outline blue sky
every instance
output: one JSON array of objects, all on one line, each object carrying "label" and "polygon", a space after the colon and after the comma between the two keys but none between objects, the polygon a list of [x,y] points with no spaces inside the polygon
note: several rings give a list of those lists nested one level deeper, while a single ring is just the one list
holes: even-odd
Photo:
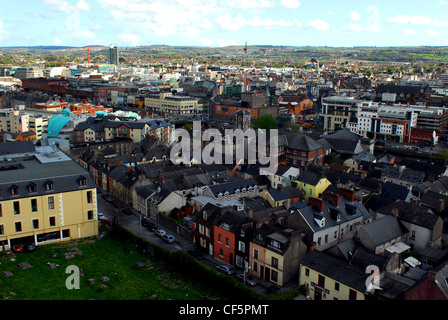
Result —
[{"label": "blue sky", "polygon": [[260,45],[315,46],[347,47],[358,46],[448,46],[448,0],[406,1],[400,0],[378,1],[348,0],[339,1],[279,0],[83,0],[19,0],[15,1],[2,1],[2,9],[0,13],[0,46],[64,45],[68,46],[103,45],[116,44],[120,46],[151,45],[155,44],[204,46],[219,47],[229,45]]}]

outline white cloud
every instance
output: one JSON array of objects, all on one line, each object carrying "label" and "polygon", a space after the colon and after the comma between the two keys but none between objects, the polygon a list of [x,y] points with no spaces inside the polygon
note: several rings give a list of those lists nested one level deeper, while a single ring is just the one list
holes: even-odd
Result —
[{"label": "white cloud", "polygon": [[281,0],[281,6],[285,8],[291,8],[295,9],[299,7],[301,3],[297,0]]},{"label": "white cloud", "polygon": [[91,8],[90,5],[84,0],[80,0],[74,5],[73,5],[66,1],[62,0],[42,0],[43,4],[47,6],[49,11],[58,12],[63,12],[68,13],[72,12],[76,10],[88,12]]},{"label": "white cloud", "polygon": [[265,0],[228,0],[226,1],[225,2],[225,7],[230,8],[235,8],[243,10],[246,9],[253,9],[268,8],[272,8],[276,5],[273,1]]},{"label": "white cloud", "polygon": [[359,21],[361,19],[361,15],[357,12],[350,12],[349,15],[350,19],[352,19],[354,21]]},{"label": "white cloud", "polygon": [[405,15],[398,15],[394,17],[389,17],[388,21],[389,23],[404,24],[412,24],[419,25],[432,24],[432,19],[429,17],[415,15],[411,16]]},{"label": "white cloud", "polygon": [[218,47],[223,47],[237,45],[236,41],[234,40],[228,40],[218,39],[214,39],[214,41]]},{"label": "white cloud", "polygon": [[83,11],[90,11],[91,8],[89,4],[84,0],[80,0],[76,5],[75,7],[80,10]]},{"label": "white cloud", "polygon": [[123,32],[118,35],[118,38],[124,41],[125,43],[135,45],[139,43],[140,39],[141,38],[137,35],[129,32]]},{"label": "white cloud", "polygon": [[404,33],[407,35],[415,35],[419,33],[417,32],[416,31],[412,29],[406,28],[405,30],[404,28]]},{"label": "white cloud", "polygon": [[334,12],[332,11],[327,11],[327,13],[326,14],[330,16],[334,15]]},{"label": "white cloud", "polygon": [[357,24],[351,24],[346,28],[351,31],[358,32],[364,31],[364,29],[361,25]]},{"label": "white cloud", "polygon": [[52,45],[59,45],[63,42],[58,38],[60,37],[55,36],[53,41]]},{"label": "white cloud", "polygon": [[442,0],[441,0],[438,2],[442,5],[446,5],[448,2],[448,1]]},{"label": "white cloud", "polygon": [[281,27],[287,27],[300,26],[303,24],[297,20],[292,21],[283,19],[273,20],[269,18],[263,19],[258,16],[256,16],[251,19],[245,19],[240,13],[236,17],[232,17],[229,13],[224,14],[224,15],[217,17],[216,21],[218,25],[222,30],[231,31],[237,31],[241,28],[246,27],[250,27],[259,28],[261,27],[269,29],[276,26]]},{"label": "white cloud", "polygon": [[4,39],[4,37],[9,35],[9,32],[5,31],[3,28],[4,24],[2,20],[0,20],[0,40],[3,39]]},{"label": "white cloud", "polygon": [[203,46],[210,47],[213,45],[213,40],[209,38],[199,38],[198,40]]},{"label": "white cloud", "polygon": [[322,20],[318,20],[320,19],[316,20],[315,20],[308,23],[308,26],[313,29],[315,29],[321,31],[325,31],[329,30],[330,26],[329,24]]},{"label": "white cloud", "polygon": [[428,29],[427,34],[431,36],[436,36],[440,35],[440,33],[434,30],[429,30]]},{"label": "white cloud", "polygon": [[435,20],[434,23],[434,25],[441,27],[448,27],[448,21],[446,20],[442,21],[438,20]]}]

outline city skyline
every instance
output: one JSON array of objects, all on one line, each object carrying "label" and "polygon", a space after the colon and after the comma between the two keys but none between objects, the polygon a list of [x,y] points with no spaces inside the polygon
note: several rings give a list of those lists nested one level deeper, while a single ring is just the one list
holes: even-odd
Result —
[{"label": "city skyline", "polygon": [[372,3],[362,3],[350,0],[339,3],[328,1],[321,1],[318,6],[310,1],[286,0],[213,0],[205,2],[197,0],[174,0],[164,1],[142,0],[123,0],[119,2],[111,0],[26,0],[20,2],[21,6],[14,2],[5,3],[0,18],[0,41],[3,47],[12,46],[34,46],[45,45],[81,47],[94,44],[107,46],[112,43],[121,47],[155,45],[222,47],[232,45],[263,45],[348,47],[361,46],[445,46],[443,39],[448,35],[448,19],[444,14],[448,8],[448,0],[430,0],[423,6],[417,1],[403,1],[387,2],[383,0]]}]

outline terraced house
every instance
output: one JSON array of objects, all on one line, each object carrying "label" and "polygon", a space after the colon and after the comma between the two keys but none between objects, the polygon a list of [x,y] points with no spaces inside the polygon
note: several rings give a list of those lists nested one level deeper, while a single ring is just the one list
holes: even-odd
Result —
[{"label": "terraced house", "polygon": [[96,188],[89,174],[64,154],[60,152],[55,152],[40,154],[36,153],[30,156],[13,158],[13,160],[0,164],[0,246],[7,250],[16,244],[33,243],[37,245],[82,238],[97,235],[98,229]]}]

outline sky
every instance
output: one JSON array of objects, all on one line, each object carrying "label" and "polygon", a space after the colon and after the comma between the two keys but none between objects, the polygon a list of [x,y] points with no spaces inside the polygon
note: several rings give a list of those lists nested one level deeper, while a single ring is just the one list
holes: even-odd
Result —
[{"label": "sky", "polygon": [[0,47],[49,45],[66,46],[109,45],[113,43],[120,47],[156,45],[221,47],[231,45],[247,45],[351,47],[356,46],[446,46],[448,37],[448,0],[380,0],[374,1],[354,0],[197,0],[19,0],[15,1],[2,1],[0,16]]}]

